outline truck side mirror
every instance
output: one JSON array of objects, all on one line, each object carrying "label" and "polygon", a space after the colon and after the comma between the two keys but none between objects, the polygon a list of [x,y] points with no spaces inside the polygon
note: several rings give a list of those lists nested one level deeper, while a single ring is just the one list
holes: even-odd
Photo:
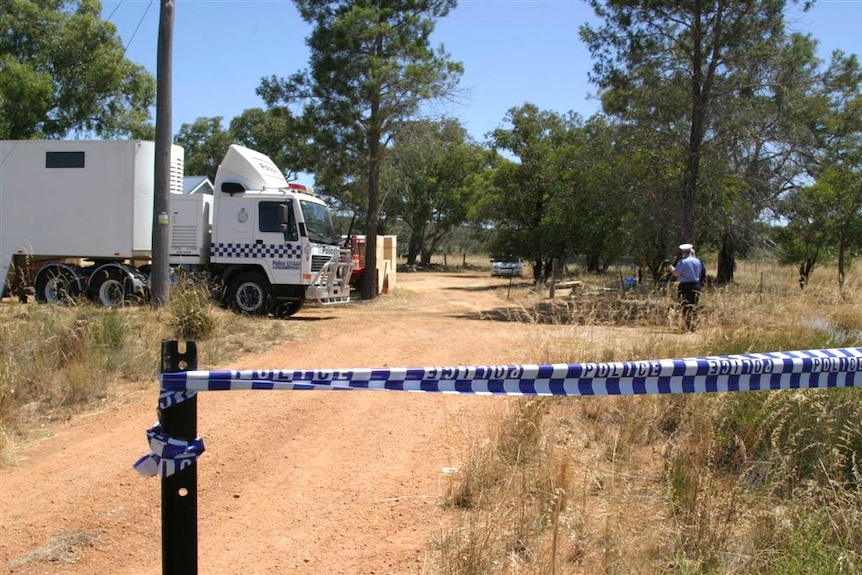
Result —
[{"label": "truck side mirror", "polygon": [[292,209],[291,203],[281,203],[279,206],[279,219],[280,229],[284,235],[286,241],[297,241],[298,237],[295,220]]},{"label": "truck side mirror", "polygon": [[221,186],[221,190],[223,193],[227,193],[231,195],[243,193],[246,191],[245,187],[243,184],[235,182],[223,182]]}]

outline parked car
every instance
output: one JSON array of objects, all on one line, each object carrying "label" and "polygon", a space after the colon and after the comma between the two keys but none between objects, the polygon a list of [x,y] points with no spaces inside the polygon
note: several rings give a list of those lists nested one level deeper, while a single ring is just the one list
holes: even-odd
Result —
[{"label": "parked car", "polygon": [[491,260],[491,273],[492,277],[523,277],[523,266],[521,261],[519,258],[511,257],[504,257],[502,258],[495,258]]}]

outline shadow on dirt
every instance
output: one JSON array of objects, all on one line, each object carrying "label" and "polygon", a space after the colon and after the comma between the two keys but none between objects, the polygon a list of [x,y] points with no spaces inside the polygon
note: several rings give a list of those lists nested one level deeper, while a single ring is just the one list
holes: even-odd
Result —
[{"label": "shadow on dirt", "polygon": [[667,321],[670,307],[666,300],[649,300],[627,299],[616,297],[586,297],[575,300],[547,300],[520,307],[502,307],[470,313],[449,316],[458,319],[510,322],[543,325],[595,325],[628,327],[664,325]]},{"label": "shadow on dirt", "polygon": [[287,321],[296,322],[294,321],[303,322],[314,322],[339,319],[335,316],[304,316],[296,315],[294,316],[278,318]]},{"label": "shadow on dirt", "polygon": [[530,286],[532,284],[525,282],[513,282],[511,285],[507,282],[495,285],[493,284],[473,286],[456,286],[443,288],[449,290],[467,292],[477,292],[500,291],[504,291],[510,289],[518,289]]}]

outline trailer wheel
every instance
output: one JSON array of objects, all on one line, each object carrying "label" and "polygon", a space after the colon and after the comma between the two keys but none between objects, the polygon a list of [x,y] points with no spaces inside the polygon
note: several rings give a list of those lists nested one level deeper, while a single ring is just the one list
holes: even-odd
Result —
[{"label": "trailer wheel", "polygon": [[274,299],[271,293],[270,285],[266,278],[260,273],[251,272],[241,274],[231,282],[229,293],[229,300],[233,308],[239,312],[250,315],[266,315],[272,312],[274,307]]},{"label": "trailer wheel", "polygon": [[63,304],[69,303],[80,294],[80,289],[72,271],[56,265],[49,265],[42,268],[38,273],[34,284],[36,300],[41,303]]},{"label": "trailer wheel", "polygon": [[108,268],[97,271],[90,279],[90,291],[91,295],[95,301],[106,307],[117,307],[124,304],[126,297],[126,291],[125,286],[126,278],[122,271],[118,268]]}]

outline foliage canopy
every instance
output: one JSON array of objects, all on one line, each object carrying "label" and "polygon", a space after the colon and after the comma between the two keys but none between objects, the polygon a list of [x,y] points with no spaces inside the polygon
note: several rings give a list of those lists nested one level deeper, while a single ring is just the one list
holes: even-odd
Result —
[{"label": "foliage canopy", "polygon": [[145,68],[126,59],[125,50],[113,24],[100,19],[101,3],[97,0],[0,0],[0,19],[3,23],[0,36],[0,137],[7,139],[59,139],[74,135],[92,135],[106,138],[122,136],[145,139],[154,138],[154,129],[150,122],[150,109],[155,103],[155,80]]},{"label": "foliage canopy", "polygon": [[[461,65],[450,60],[442,46],[435,50],[430,47],[430,38],[436,19],[446,16],[455,5],[455,0],[384,0],[371,4],[361,1],[295,0],[302,18],[315,27],[307,40],[311,53],[309,68],[285,78],[271,77],[263,80],[258,91],[270,108],[285,108],[284,120],[301,132],[308,145],[298,168],[315,173],[318,186],[328,195],[338,195],[342,191],[353,192],[357,205],[365,205],[365,231],[368,236],[366,264],[370,270],[376,265],[376,242],[380,213],[380,175],[388,139],[400,123],[413,117],[423,102],[445,96],[455,87],[462,71]],[[363,298],[370,299],[376,296],[376,281],[372,274],[364,274],[361,289]]]}]

